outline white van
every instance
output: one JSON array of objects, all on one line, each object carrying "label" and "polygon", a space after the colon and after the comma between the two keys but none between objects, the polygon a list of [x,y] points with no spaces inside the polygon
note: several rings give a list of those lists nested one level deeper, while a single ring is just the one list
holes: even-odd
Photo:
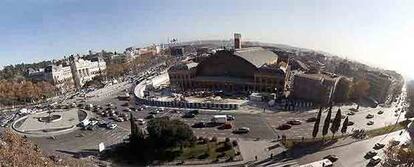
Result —
[{"label": "white van", "polygon": [[88,119],[86,119],[81,122],[80,123],[81,126],[84,127],[88,126],[90,124],[90,120]]},{"label": "white van", "polygon": [[214,115],[212,119],[211,118],[211,122],[218,123],[226,123],[227,121],[227,115]]}]

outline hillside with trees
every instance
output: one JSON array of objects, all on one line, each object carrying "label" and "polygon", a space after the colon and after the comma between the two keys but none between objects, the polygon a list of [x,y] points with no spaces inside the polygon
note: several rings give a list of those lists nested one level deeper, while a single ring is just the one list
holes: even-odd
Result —
[{"label": "hillside with trees", "polygon": [[48,167],[63,166],[80,166],[78,167],[87,166],[91,166],[93,163],[81,160],[62,158],[52,155],[50,156],[44,153],[35,145],[26,139],[20,136],[9,131],[4,131],[2,134],[0,131],[0,166],[4,167],[11,166],[21,167],[38,166]]}]

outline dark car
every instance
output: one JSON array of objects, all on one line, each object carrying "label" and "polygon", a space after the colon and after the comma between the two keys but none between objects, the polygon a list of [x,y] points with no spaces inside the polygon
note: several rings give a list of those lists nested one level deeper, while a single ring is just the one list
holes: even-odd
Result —
[{"label": "dark car", "polygon": [[373,148],[376,150],[382,149],[385,145],[385,144],[380,143],[376,143]]},{"label": "dark car", "polygon": [[199,122],[195,123],[191,126],[194,128],[202,128],[206,127],[206,123],[204,122]]},{"label": "dark car", "polygon": [[317,118],[316,117],[313,117],[309,118],[305,121],[308,122],[316,122],[317,120]]},{"label": "dark car", "polygon": [[146,119],[151,119],[155,118],[155,115],[151,114],[147,116]]},{"label": "dark car", "polygon": [[96,126],[94,125],[89,125],[88,127],[87,125],[87,130],[93,130],[91,131],[95,130]]},{"label": "dark car", "polygon": [[227,121],[231,121],[235,120],[235,117],[231,115],[227,115]]},{"label": "dark car", "polygon": [[286,130],[291,128],[292,126],[288,124],[283,124],[279,126],[276,128],[279,130]]},{"label": "dark car", "polygon": [[378,153],[374,151],[370,150],[372,151],[367,152],[365,156],[364,157],[365,159],[369,159],[377,155]]},{"label": "dark car", "polygon": [[199,110],[190,110],[192,111],[187,112],[191,114],[198,115],[199,114]]},{"label": "dark car", "polygon": [[187,113],[183,115],[182,118],[194,118],[195,116],[195,115],[191,113]]},{"label": "dark car", "polygon": [[228,123],[226,123],[222,124],[219,128],[218,126],[218,129],[231,129],[232,127],[232,125]]},{"label": "dark car", "polygon": [[338,156],[334,155],[329,155],[327,156],[326,156],[322,159],[327,159],[331,161],[332,162],[334,162],[338,160],[340,158]]},{"label": "dark car", "polygon": [[244,127],[240,127],[242,128],[239,128],[233,131],[233,133],[238,134],[246,133],[250,132],[250,128]]},{"label": "dark car", "polygon": [[302,122],[299,120],[291,120],[287,122],[287,124],[294,125],[300,125]]}]

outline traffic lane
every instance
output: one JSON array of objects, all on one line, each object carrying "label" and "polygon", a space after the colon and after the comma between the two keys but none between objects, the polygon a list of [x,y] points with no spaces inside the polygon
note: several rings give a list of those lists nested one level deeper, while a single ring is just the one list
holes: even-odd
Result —
[{"label": "traffic lane", "polygon": [[124,130],[118,127],[112,130],[107,129],[99,127],[92,131],[90,130],[77,130],[71,133],[55,136],[55,140],[48,137],[35,138],[27,138],[34,143],[38,145],[44,150],[50,153],[55,154],[68,154],[80,152],[85,151],[98,150],[98,144],[102,142],[104,143],[106,147],[123,142],[129,135],[129,131]]},{"label": "traffic lane", "polygon": [[[279,136],[285,135],[289,138],[312,137],[312,133],[314,122],[305,122],[309,118],[317,116],[317,111],[313,111],[311,112],[287,112],[267,113],[263,113],[266,121],[275,131]],[[349,117],[349,121],[354,122],[354,125],[348,127],[349,131],[353,129],[366,129],[368,130],[378,128],[395,123],[397,119],[394,115],[395,108],[383,108],[379,109],[373,108],[361,108],[361,111],[355,113],[355,115],[346,115],[350,112],[349,107],[346,108],[342,107],[340,112],[344,115]],[[277,129],[280,125],[285,124],[291,120],[298,120],[303,123],[300,125],[293,125],[291,129],[285,130],[279,130]],[[320,129],[322,129],[327,112],[325,110],[320,121]],[[331,119],[333,119],[337,111],[338,107],[334,107]],[[365,118],[368,113],[374,115],[374,118],[369,119]],[[367,121],[374,121],[374,125],[367,125]],[[382,114],[378,114],[376,113],[381,110],[385,112]]]},{"label": "traffic lane", "polygon": [[[253,114],[247,114],[231,113],[235,118],[235,120],[228,122],[232,124],[232,129],[218,129],[218,126],[214,127],[196,128],[192,128],[196,134],[200,134],[204,135],[221,137],[242,138],[247,138],[254,139],[258,138],[265,139],[275,139],[276,137],[272,129],[268,126],[264,120],[261,115]],[[175,113],[173,118],[178,118],[186,123],[191,126],[198,122],[203,122],[207,123],[210,122],[214,115],[222,115],[225,113],[211,111],[207,112],[201,112],[193,118],[180,118],[183,113],[179,115]],[[245,134],[236,134],[232,133],[236,128],[246,127],[250,128],[250,132]]]},{"label": "traffic lane", "polygon": [[[218,137],[243,138],[247,138],[254,139],[258,138],[265,139],[275,139],[276,136],[272,129],[268,126],[261,115],[251,114],[226,113],[235,117],[235,121],[228,121],[234,126],[230,129],[218,129],[219,126],[199,128],[192,128],[196,136],[202,136],[211,137],[215,136]],[[190,126],[194,125],[195,123],[202,122],[206,123],[210,122],[214,115],[222,115],[225,113],[212,111],[204,112],[202,111],[193,118],[181,118],[188,111],[184,110],[175,110],[165,109],[165,111],[154,115],[157,117],[163,117],[165,116],[171,119],[177,119],[182,121]],[[158,110],[154,108],[148,108],[141,111],[132,112],[135,118],[140,118],[144,119],[148,116],[151,111]],[[250,132],[246,134],[235,134],[231,132],[236,129],[241,127],[246,127],[250,128]]]},{"label": "traffic lane", "polygon": [[[391,140],[395,139],[402,140],[403,137],[406,140],[410,140],[406,138],[408,134],[404,135],[400,135],[401,131],[397,131],[389,134],[379,136],[369,139],[355,142],[351,142],[347,144],[339,145],[335,145],[321,151],[303,156],[297,159],[300,164],[304,164],[309,163],[320,160],[324,157],[331,154],[336,155],[340,158],[338,161],[333,164],[336,166],[344,167],[353,166],[365,166],[369,163],[369,159],[363,158],[368,151],[373,150],[373,146],[377,143],[388,144]],[[383,148],[382,150],[377,151],[379,156],[383,158]]]}]

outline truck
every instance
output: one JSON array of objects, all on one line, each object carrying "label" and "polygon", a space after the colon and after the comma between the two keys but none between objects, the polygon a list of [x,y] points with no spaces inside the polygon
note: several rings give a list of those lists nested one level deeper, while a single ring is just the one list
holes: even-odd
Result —
[{"label": "truck", "polygon": [[227,122],[227,116],[225,115],[214,115],[212,119],[211,118],[211,122],[216,123],[218,123],[223,124]]},{"label": "truck", "polygon": [[88,119],[83,120],[81,123],[80,121],[80,126],[83,127],[89,126],[88,125],[92,122]]}]

